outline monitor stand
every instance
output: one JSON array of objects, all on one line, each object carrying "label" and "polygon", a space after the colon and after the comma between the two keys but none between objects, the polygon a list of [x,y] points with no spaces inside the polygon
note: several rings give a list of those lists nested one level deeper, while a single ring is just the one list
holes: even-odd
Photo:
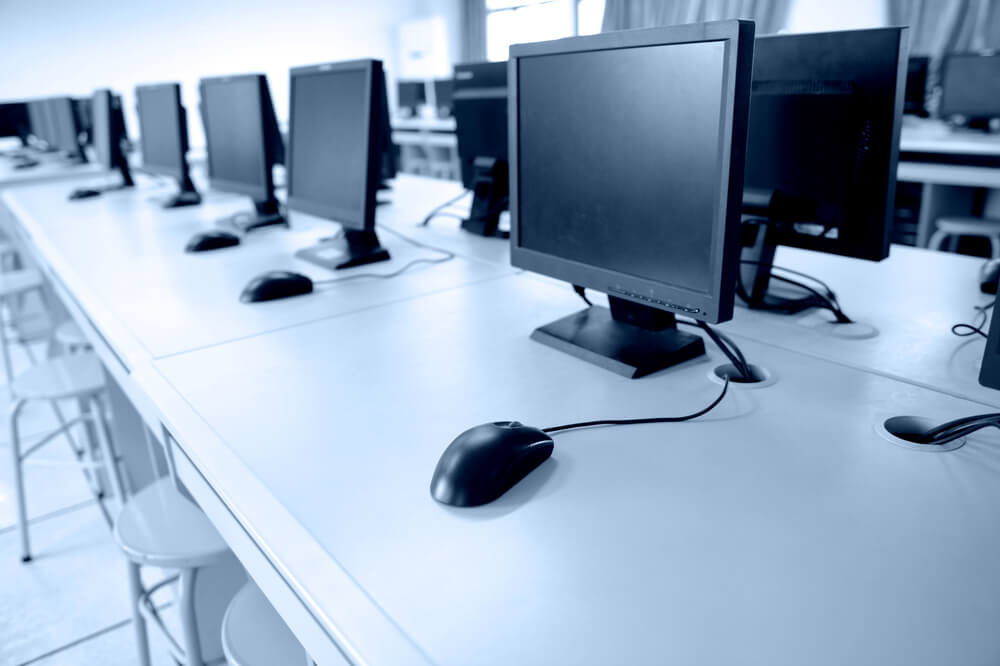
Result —
[{"label": "monitor stand", "polygon": [[777,246],[776,238],[777,230],[772,223],[762,220],[743,222],[742,230],[743,234],[737,293],[749,309],[757,309],[792,315],[814,307],[825,307],[825,303],[818,297],[811,295],[803,297],[785,297],[769,291],[774,257]]},{"label": "monitor stand", "polygon": [[531,335],[532,339],[629,378],[639,378],[705,354],[705,346],[701,337],[678,330],[675,314],[609,295],[610,309],[599,306],[593,306],[536,329]]},{"label": "monitor stand", "polygon": [[473,191],[474,196],[469,217],[461,222],[462,229],[478,235],[487,236],[509,237],[509,233],[499,231],[499,216],[507,207],[507,201],[509,194],[507,162],[491,158],[479,157],[474,160]]},{"label": "monitor stand", "polygon": [[381,246],[374,231],[345,230],[342,235],[329,240],[322,241],[317,245],[297,251],[295,256],[301,259],[330,270],[339,270],[389,260],[390,256],[388,251]]},{"label": "monitor stand", "polygon": [[178,193],[163,203],[163,207],[168,209],[195,205],[199,205],[202,201],[201,196],[196,189],[189,175],[185,174],[183,178],[178,180],[179,189]]},{"label": "monitor stand", "polygon": [[231,226],[245,233],[262,228],[279,225],[289,227],[287,220],[282,214],[278,200],[272,196],[268,199],[263,201],[254,201],[255,212],[252,214],[242,213],[217,221],[222,226]]}]

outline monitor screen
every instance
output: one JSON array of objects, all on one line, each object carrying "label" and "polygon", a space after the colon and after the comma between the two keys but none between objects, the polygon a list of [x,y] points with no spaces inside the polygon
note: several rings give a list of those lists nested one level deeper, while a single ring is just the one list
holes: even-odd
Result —
[{"label": "monitor screen", "polygon": [[179,84],[170,83],[156,85],[140,86],[135,89],[138,107],[139,127],[144,168],[148,171],[181,179],[185,175],[186,131],[180,99],[180,91]]},{"label": "monitor screen", "polygon": [[451,109],[452,105],[453,87],[453,79],[440,79],[434,81],[435,104],[438,109]]},{"label": "monitor screen", "polygon": [[[722,119],[726,108],[727,44],[721,40],[521,57],[517,62],[517,145],[518,157],[517,246],[536,253],[704,296],[719,288],[718,262],[712,259],[722,242],[719,201],[726,193],[720,180],[728,136]],[[613,283],[603,283],[596,287],[606,292]]]},{"label": "monitor screen", "polygon": [[288,181],[289,207],[339,222],[352,228],[369,228],[373,223],[374,189],[384,147],[372,123],[373,106],[376,102],[374,61],[355,62],[292,69],[291,79],[289,172]]},{"label": "monitor screen", "polygon": [[943,65],[942,80],[943,85],[940,109],[941,116],[959,115],[974,119],[1000,117],[1000,55],[956,54],[946,58]]},{"label": "monitor screen", "polygon": [[209,174],[212,186],[220,190],[246,194],[262,200],[270,195],[270,165],[267,158],[262,91],[262,75],[209,78],[201,81],[201,109],[207,138]]},{"label": "monitor screen", "polygon": [[29,119],[27,104],[23,102],[9,102],[0,104],[0,137],[25,137],[29,132],[30,123]]},{"label": "monitor screen", "polygon": [[397,81],[397,101],[398,107],[413,110],[426,102],[425,82],[421,81]]},{"label": "monitor screen", "polygon": [[96,154],[98,163],[105,169],[110,170],[114,168],[113,159],[114,153],[112,143],[114,136],[112,125],[112,93],[108,90],[99,90],[94,93],[91,102],[92,139],[92,145]]},{"label": "monitor screen", "polygon": [[68,153],[75,154],[80,152],[79,135],[79,129],[73,105],[73,100],[68,97],[53,97],[48,100],[50,118],[53,125],[55,144],[59,149]]}]

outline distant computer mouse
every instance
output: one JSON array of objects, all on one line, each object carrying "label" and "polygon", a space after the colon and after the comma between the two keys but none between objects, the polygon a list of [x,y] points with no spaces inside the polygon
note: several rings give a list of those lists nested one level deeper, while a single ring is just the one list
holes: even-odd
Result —
[{"label": "distant computer mouse", "polygon": [[21,170],[26,169],[37,167],[40,163],[38,160],[21,160],[14,164],[13,168],[17,170]]},{"label": "distant computer mouse", "polygon": [[219,249],[234,246],[240,244],[240,237],[230,232],[220,230],[216,230],[197,234],[189,240],[185,248],[185,252],[201,252]]},{"label": "distant computer mouse", "polygon": [[995,259],[987,261],[981,270],[980,277],[980,288],[983,293],[996,295],[998,291],[998,283],[1000,283],[1000,259]]},{"label": "distant computer mouse", "polygon": [[285,271],[272,271],[254,278],[244,289],[239,299],[246,303],[269,301],[307,294],[313,292],[313,282],[309,277],[297,273]]},{"label": "distant computer mouse", "polygon": [[100,196],[101,192],[98,190],[90,188],[80,188],[72,191],[69,196],[69,200],[80,200]]},{"label": "distant computer mouse", "polygon": [[468,507],[489,503],[502,495],[548,458],[553,450],[553,441],[545,431],[515,422],[488,423],[471,428],[460,435],[450,444],[442,455],[434,472],[430,487],[432,497],[439,502],[453,506]]}]

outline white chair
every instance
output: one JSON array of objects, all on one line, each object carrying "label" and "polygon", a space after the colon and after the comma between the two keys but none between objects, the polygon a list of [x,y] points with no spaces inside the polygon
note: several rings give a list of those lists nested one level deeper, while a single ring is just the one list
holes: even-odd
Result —
[{"label": "white chair", "polygon": [[[104,375],[100,362],[93,353],[56,357],[37,364],[15,378],[10,384],[12,401],[9,414],[10,444],[13,464],[17,523],[20,535],[22,562],[31,561],[24,482],[23,464],[28,457],[60,435],[64,434],[85,474],[107,521],[112,522],[103,501],[108,495],[106,484],[110,482],[112,492],[119,502],[126,496],[116,454],[113,450],[101,398],[104,388]],[[24,407],[32,401],[46,401],[51,404],[60,422],[57,428],[26,448],[22,441],[18,418]],[[69,421],[63,418],[58,401],[73,400],[79,404],[80,414]],[[78,423],[84,426],[84,441],[79,445],[72,436],[71,428]]]},{"label": "white chair", "polygon": [[936,229],[929,239],[928,244],[929,249],[942,250],[947,242],[953,237],[970,236],[987,238],[991,246],[991,257],[995,259],[1000,258],[1000,190],[989,190],[984,205],[984,217],[956,216],[947,216],[939,218],[936,222]]},{"label": "white chair", "polygon": [[[126,556],[134,627],[141,666],[150,665],[148,629],[151,625],[164,635],[173,658],[184,666],[200,666],[220,659],[221,605],[219,619],[211,636],[203,635],[197,615],[197,589],[199,578],[206,568],[225,564],[234,557],[223,540],[200,509],[180,492],[171,477],[165,477],[141,490],[129,499],[115,523],[114,533],[118,544]],[[156,608],[153,598],[158,591],[171,586],[175,589],[181,636],[174,637]],[[159,567],[175,573],[149,588],[144,587],[140,574],[143,566]],[[242,575],[237,585],[242,585],[245,579]],[[227,603],[228,596],[220,602]]]},{"label": "white chair", "polygon": [[302,647],[287,626],[256,585],[251,580],[234,596],[224,616],[222,628],[222,644],[229,666],[256,666],[299,665],[311,663]]},{"label": "white chair", "polygon": [[91,349],[91,345],[82,330],[76,322],[70,319],[57,326],[54,333],[54,340],[68,353],[76,353],[82,351],[86,351]]},{"label": "white chair", "polygon": [[[0,327],[0,353],[2,353],[6,379],[9,384],[13,376],[13,368],[10,351],[11,344],[17,343],[25,346],[25,350],[32,362],[35,361],[28,346],[29,343],[46,339],[51,333],[51,326],[46,308],[44,308],[45,299],[44,284],[41,274],[33,269],[22,269],[0,273],[0,305],[6,308],[8,315],[7,319]],[[26,315],[23,307],[25,298],[32,293],[36,293],[44,306],[34,317]]]}]

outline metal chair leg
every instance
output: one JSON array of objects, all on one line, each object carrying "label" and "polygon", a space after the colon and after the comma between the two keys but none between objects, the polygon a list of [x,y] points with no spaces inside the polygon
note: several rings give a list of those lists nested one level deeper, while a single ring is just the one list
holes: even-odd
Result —
[{"label": "metal chair leg", "polygon": [[198,569],[182,569],[179,575],[179,612],[181,623],[181,631],[184,642],[184,651],[187,658],[187,666],[204,666],[195,610],[195,586]]},{"label": "metal chair leg", "polygon": [[23,476],[20,435],[18,423],[18,418],[25,403],[25,400],[17,400],[11,406],[9,413],[9,430],[14,476],[15,494],[17,521],[20,538],[21,552],[21,562],[27,562],[31,561],[26,504]]},{"label": "metal chair leg", "polygon": [[124,506],[126,496],[118,458],[111,445],[109,430],[104,418],[103,407],[94,395],[80,403],[86,406],[86,414],[90,417],[94,432],[105,463],[112,487],[120,506]]},{"label": "metal chair leg", "polygon": [[128,569],[129,593],[132,615],[140,666],[150,666],[150,659],[148,633],[146,621],[139,609],[139,605],[144,591],[142,586],[140,565],[128,559],[127,563]]}]

